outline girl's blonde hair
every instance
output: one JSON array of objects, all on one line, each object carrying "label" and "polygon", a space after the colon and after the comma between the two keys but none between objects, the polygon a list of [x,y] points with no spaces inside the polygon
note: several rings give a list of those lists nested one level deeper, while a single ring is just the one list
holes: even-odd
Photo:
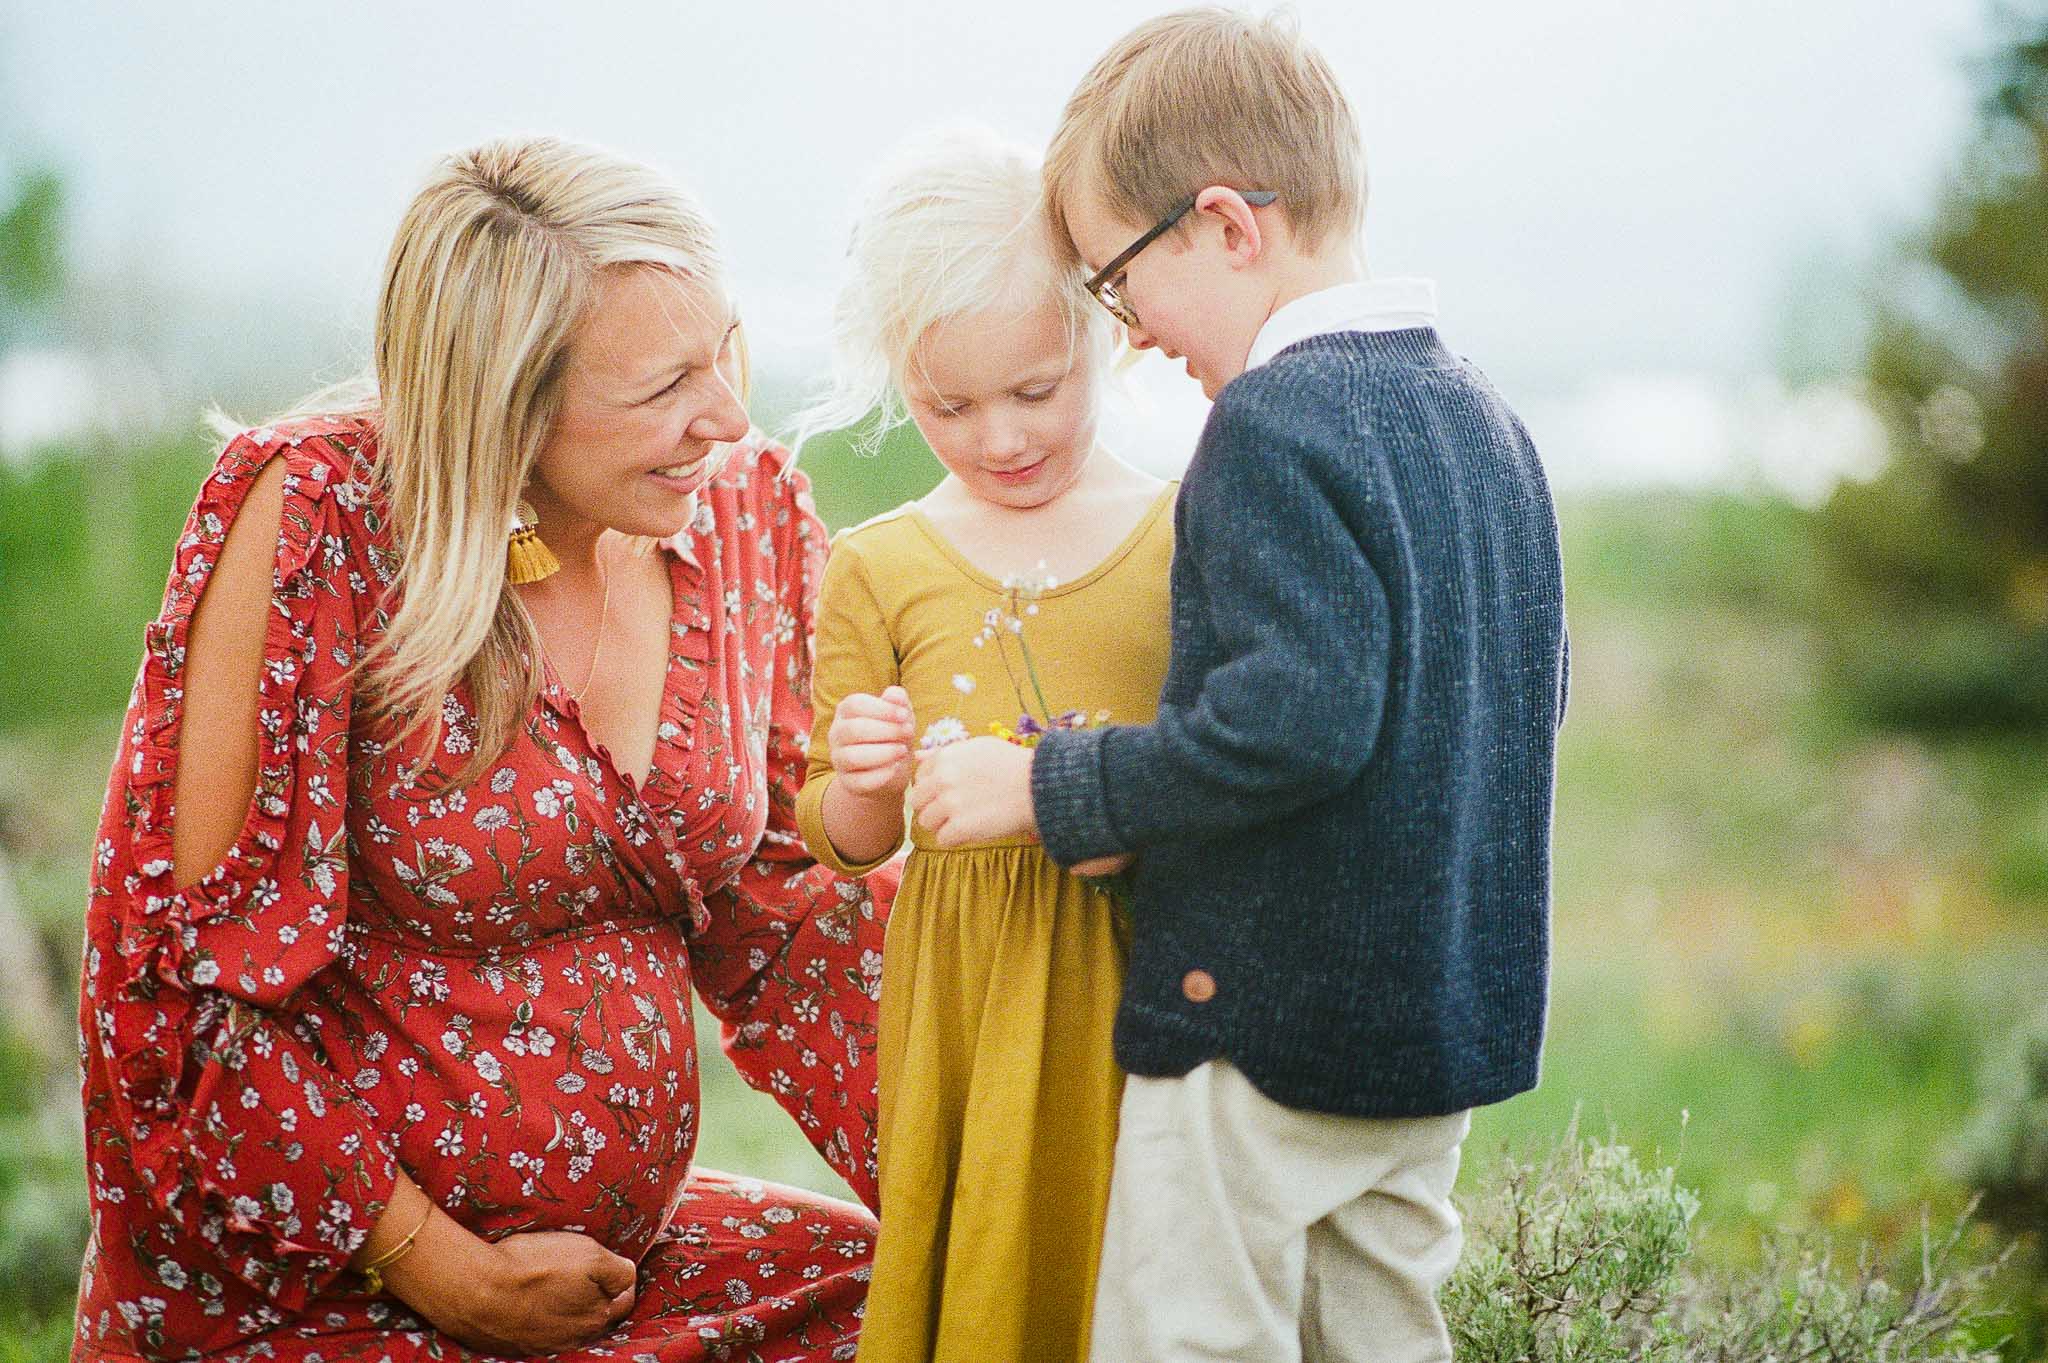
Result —
[{"label": "girl's blonde hair", "polygon": [[1052,238],[1042,198],[1038,155],[979,126],[957,126],[919,136],[900,148],[873,179],[858,211],[847,254],[848,269],[834,308],[832,380],[828,390],[796,416],[792,447],[799,449],[812,435],[853,427],[874,416],[856,446],[869,453],[887,432],[909,418],[902,392],[917,362],[918,342],[933,325],[952,317],[1023,307],[1051,298],[1066,322],[1074,363],[1102,373],[1114,345],[1112,320],[1086,290],[1084,277]]},{"label": "girl's blonde hair", "polygon": [[[495,140],[444,158],[406,210],[387,260],[375,313],[373,379],[358,390],[379,431],[376,472],[389,499],[398,558],[398,609],[360,671],[371,717],[393,720],[404,737],[427,734],[429,754],[441,745],[444,700],[465,682],[474,708],[475,744],[449,785],[471,782],[507,748],[540,691],[540,645],[533,621],[507,579],[507,535],[518,501],[557,418],[570,347],[603,270],[643,266],[710,281],[722,277],[722,260],[714,227],[695,202],[661,173],[608,152],[542,137]],[[745,387],[745,342],[738,336],[741,393]]]}]

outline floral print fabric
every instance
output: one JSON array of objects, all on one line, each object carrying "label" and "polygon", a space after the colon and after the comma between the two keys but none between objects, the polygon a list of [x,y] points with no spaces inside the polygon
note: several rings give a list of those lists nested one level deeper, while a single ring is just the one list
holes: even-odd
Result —
[{"label": "floral print fabric", "polygon": [[[451,1215],[484,1237],[545,1228],[585,1232],[643,1267],[635,1313],[587,1356],[661,1360],[850,1358],[874,1225],[853,1205],[690,1169],[699,1118],[691,987],[721,1020],[725,1046],[749,1082],[772,1093],[864,1200],[874,1202],[874,1020],[886,899],[809,861],[792,829],[809,715],[811,602],[826,543],[803,481],[780,448],[750,440],[702,494],[695,523],[664,546],[677,604],[654,766],[637,789],[582,731],[574,702],[551,675],[512,747],[466,787],[433,794],[474,748],[469,696],[449,696],[434,752],[371,728],[352,708],[352,670],[388,622],[397,565],[366,426],[340,419],[248,433],[223,452],[180,541],[161,616],[151,625],[96,844],[80,1007],[93,1235],[82,1275],[76,1357],[396,1358],[463,1353],[389,1299],[368,1299],[345,1264],[382,1211],[401,1166]],[[183,892],[172,881],[170,840],[186,630],[238,506],[270,458],[286,460],[285,497],[261,683],[258,787],[245,825],[224,862]]]}]

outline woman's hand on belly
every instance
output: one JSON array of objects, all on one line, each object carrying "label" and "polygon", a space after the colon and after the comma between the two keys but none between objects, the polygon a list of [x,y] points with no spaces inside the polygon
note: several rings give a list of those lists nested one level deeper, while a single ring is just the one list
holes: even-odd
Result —
[{"label": "woman's hand on belly", "polygon": [[[413,1246],[381,1271],[388,1290],[443,1332],[471,1349],[490,1354],[520,1356],[556,1353],[595,1341],[632,1310],[636,1293],[636,1266],[588,1236],[568,1231],[542,1231],[513,1234],[493,1243],[481,1239],[435,1207],[421,1227]],[[415,1198],[424,1204],[425,1196],[407,1180],[392,1205]],[[391,1211],[377,1228],[383,1233],[386,1221],[408,1215]]]}]

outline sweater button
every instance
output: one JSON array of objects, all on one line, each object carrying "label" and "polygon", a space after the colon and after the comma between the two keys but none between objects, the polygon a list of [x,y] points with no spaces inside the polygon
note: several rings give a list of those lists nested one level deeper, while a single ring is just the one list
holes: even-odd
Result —
[{"label": "sweater button", "polygon": [[1198,1004],[1206,1003],[1215,997],[1217,990],[1216,981],[1210,973],[1201,969],[1191,969],[1184,975],[1181,986],[1183,995],[1188,1001]]}]

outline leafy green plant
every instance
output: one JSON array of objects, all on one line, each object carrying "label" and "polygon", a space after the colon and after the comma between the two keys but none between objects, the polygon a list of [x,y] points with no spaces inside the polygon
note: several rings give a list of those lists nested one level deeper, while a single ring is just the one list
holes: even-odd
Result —
[{"label": "leafy green plant", "polygon": [[1690,1226],[1699,1204],[1669,1169],[1646,1171],[1624,1145],[1581,1143],[1575,1129],[1542,1164],[1506,1161],[1468,1219],[1468,1248],[1443,1297],[1460,1359],[1528,1362],[1662,1357],[1674,1339],[1672,1313],[1681,1268],[1690,1250]]},{"label": "leafy green plant", "polygon": [[2039,400],[2048,376],[2048,12],[2034,3],[2006,11],[2012,35],[1991,64],[1978,133],[1925,232],[1890,263],[1864,369],[1867,386],[1890,433],[1891,460],[1879,478],[1839,489],[1824,512],[1831,590],[1821,615],[1837,685],[1880,725],[1929,731],[2027,731],[2048,717],[2048,407]]},{"label": "leafy green plant", "polygon": [[1970,1185],[1983,1190],[1983,1211],[1989,1219],[2017,1233],[2048,1234],[2048,1011],[2042,1011],[2020,1030],[2008,1051],[1987,1068],[1984,1103],[1959,1145],[1960,1174]]},{"label": "leafy green plant", "polygon": [[1989,1363],[1999,1356],[1976,1342],[1995,1263],[1959,1264],[1963,1224],[1940,1242],[1925,1236],[1919,1281],[1909,1290],[1892,1285],[1867,1253],[1845,1273],[1827,1249],[1781,1234],[1766,1239],[1758,1266],[1736,1270],[1703,1269],[1692,1261],[1691,1227],[1699,1202],[1669,1168],[1645,1167],[1626,1146],[1581,1140],[1575,1127],[1548,1157],[1532,1165],[1508,1160],[1468,1212],[1469,1246],[1442,1297],[1460,1363]]}]

